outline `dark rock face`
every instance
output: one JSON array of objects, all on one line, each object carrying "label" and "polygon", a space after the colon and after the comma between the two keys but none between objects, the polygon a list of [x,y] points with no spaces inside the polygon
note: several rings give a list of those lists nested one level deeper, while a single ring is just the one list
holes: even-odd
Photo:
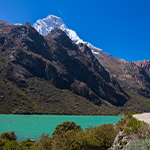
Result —
[{"label": "dark rock face", "polygon": [[37,76],[45,79],[50,81],[56,86],[62,89],[67,89],[88,99],[97,105],[101,105],[101,98],[102,98],[115,105],[120,106],[124,105],[128,97],[126,93],[122,89],[114,78],[110,76],[110,75],[98,61],[87,46],[83,44],[79,44],[79,46],[73,43],[65,33],[61,30],[56,28],[52,30],[50,34],[45,37],[41,36],[28,22],[25,26],[13,26],[8,34],[3,37],[0,37],[0,48],[8,59],[9,61],[6,68],[7,78],[15,82],[19,86],[26,86],[24,79],[33,76]]},{"label": "dark rock face", "polygon": [[5,37],[0,37],[0,45],[3,45],[5,40]]},{"label": "dark rock face", "polygon": [[65,32],[60,29],[56,28],[50,32],[47,36],[47,37],[51,37],[52,39],[56,41],[63,46],[71,50],[79,49],[77,48],[79,47],[75,44],[73,42],[66,34]]}]

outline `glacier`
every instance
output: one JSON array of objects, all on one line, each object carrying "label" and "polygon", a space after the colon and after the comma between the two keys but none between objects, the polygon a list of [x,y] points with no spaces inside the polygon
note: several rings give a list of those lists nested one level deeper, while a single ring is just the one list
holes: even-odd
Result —
[{"label": "glacier", "polygon": [[33,25],[33,26],[41,35],[45,36],[50,33],[51,30],[57,27],[58,28],[64,31],[69,37],[73,42],[77,44],[82,43],[86,44],[87,46],[94,49],[97,49],[102,50],[98,48],[97,48],[90,43],[88,42],[86,42],[81,39],[80,38],[75,31],[68,28],[66,26],[62,19],[58,17],[53,15],[50,15],[45,18],[37,20]]}]

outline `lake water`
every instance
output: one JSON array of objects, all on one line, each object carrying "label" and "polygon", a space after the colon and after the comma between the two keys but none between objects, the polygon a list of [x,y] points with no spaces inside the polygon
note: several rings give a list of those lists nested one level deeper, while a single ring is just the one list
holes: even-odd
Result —
[{"label": "lake water", "polygon": [[38,141],[39,138],[42,133],[50,133],[50,137],[51,136],[55,129],[55,127],[65,121],[73,121],[77,124],[75,125],[81,125],[81,128],[84,129],[90,125],[93,126],[105,124],[109,123],[116,124],[116,122],[120,120],[122,116],[84,116],[64,115],[5,115],[1,114],[0,117],[0,134],[7,131],[7,132],[14,131],[18,138],[16,139],[19,141],[25,140],[29,137],[31,139],[35,139],[33,140]]}]

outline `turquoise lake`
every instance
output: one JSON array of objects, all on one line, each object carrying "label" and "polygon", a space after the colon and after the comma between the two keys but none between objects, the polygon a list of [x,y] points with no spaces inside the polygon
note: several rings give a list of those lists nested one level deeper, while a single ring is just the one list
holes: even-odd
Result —
[{"label": "turquoise lake", "polygon": [[81,125],[81,128],[84,129],[90,125],[93,126],[105,124],[110,123],[115,124],[120,120],[122,116],[84,116],[64,115],[2,115],[1,113],[0,118],[0,134],[7,131],[7,132],[14,131],[18,138],[16,139],[19,141],[25,140],[29,137],[30,139],[34,139],[36,142],[39,139],[41,134],[44,133],[50,133],[50,137],[51,136],[55,129],[55,127],[65,121],[73,121],[77,124],[75,125]]}]

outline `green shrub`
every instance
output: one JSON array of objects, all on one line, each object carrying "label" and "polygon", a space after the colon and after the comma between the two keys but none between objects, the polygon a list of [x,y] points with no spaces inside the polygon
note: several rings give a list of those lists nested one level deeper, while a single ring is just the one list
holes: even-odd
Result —
[{"label": "green shrub", "polygon": [[17,137],[18,136],[16,136],[14,131],[10,131],[12,132],[3,132],[0,136],[0,150],[10,150],[8,149],[12,150],[16,150],[18,145],[18,142],[16,141]]},{"label": "green shrub", "polygon": [[111,124],[104,125],[106,124],[99,126],[97,126],[92,130],[86,134],[87,143],[86,147],[89,149],[98,150],[98,149],[105,150],[112,146],[113,143],[116,136],[116,132],[113,125]]},{"label": "green shrub", "polygon": [[73,122],[65,121],[67,122],[63,122],[62,124],[57,125],[53,134],[53,135],[57,134],[61,134],[67,132],[69,130],[75,130],[73,131],[81,130],[81,126],[77,125]]},{"label": "green shrub", "polygon": [[132,115],[136,114],[132,111],[125,111],[124,116],[128,117],[129,118],[133,117],[132,116]]},{"label": "green shrub", "polygon": [[53,136],[53,146],[52,144],[53,149],[57,149],[66,150],[70,149],[71,150],[80,150],[84,148],[85,148],[85,141],[84,143],[85,136],[84,136],[85,134],[83,130],[73,131],[75,130],[68,130],[68,131],[62,134],[57,135],[59,134],[57,134]]},{"label": "green shrub", "polygon": [[18,146],[18,142],[16,141],[7,141],[3,147],[2,149],[5,150],[16,150]]},{"label": "green shrub", "polygon": [[141,127],[138,131],[138,135],[137,133],[139,139],[150,139],[150,125],[144,122],[143,121]]},{"label": "green shrub", "polygon": [[0,137],[0,150],[2,150],[2,149],[5,144],[6,143],[10,140],[6,139],[1,139]]},{"label": "green shrub", "polygon": [[142,123],[143,122],[139,121],[133,117],[132,117],[127,128],[125,129],[125,133],[128,134],[132,132],[136,134],[138,134],[139,129],[142,127]]},{"label": "green shrub", "polygon": [[139,131],[142,126],[143,124],[144,126],[144,123],[140,121],[139,121],[135,118],[133,116],[134,112],[130,111],[126,111],[124,114],[123,118],[121,118],[121,120],[117,122],[116,126],[115,124],[115,130],[116,128],[117,132],[121,131],[125,131],[125,132],[127,135],[131,133],[138,134]]},{"label": "green shrub", "polygon": [[39,150],[51,150],[52,148],[52,139],[53,138],[49,137],[49,133],[45,134],[44,132],[40,137],[39,141],[34,143],[30,148],[30,150],[36,150],[34,149]]},{"label": "green shrub", "polygon": [[85,127],[85,132],[89,132],[94,129],[94,127],[90,125],[86,128]]},{"label": "green shrub", "polygon": [[63,122],[63,123],[57,126],[55,131],[52,137],[47,136],[49,135],[42,134],[41,139],[37,142],[34,143],[30,148],[30,150],[35,150],[33,149],[40,150],[56,150],[54,149],[63,150],[105,150],[112,146],[114,140],[116,135],[116,132],[113,125],[111,124],[104,125],[93,127],[95,128],[91,127],[87,128],[85,132],[82,130],[80,126],[78,126],[73,122]]},{"label": "green shrub", "polygon": [[28,138],[27,140],[20,142],[19,141],[18,149],[23,150],[27,150],[33,145],[35,141]]},{"label": "green shrub", "polygon": [[121,118],[121,120],[117,122],[116,126],[115,124],[115,130],[116,128],[117,132],[122,131],[128,135],[131,134],[133,134],[137,136],[137,138],[145,139],[146,138],[150,138],[150,127],[147,123],[143,122],[142,122],[138,120],[132,116],[134,113],[130,111],[126,111],[123,118]]},{"label": "green shrub", "polygon": [[0,138],[4,139],[8,139],[10,141],[18,139],[17,138],[17,136],[16,136],[14,131],[10,131],[12,132],[3,132],[0,136]]}]

